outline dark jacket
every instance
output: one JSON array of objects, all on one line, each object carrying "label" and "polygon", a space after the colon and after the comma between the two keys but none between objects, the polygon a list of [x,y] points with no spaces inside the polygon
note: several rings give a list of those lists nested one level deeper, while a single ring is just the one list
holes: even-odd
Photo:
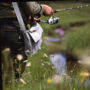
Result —
[{"label": "dark jacket", "polygon": [[[24,18],[29,16],[40,17],[43,13],[42,7],[40,6],[41,5],[35,2],[18,2],[20,9]],[[15,14],[13,7],[11,3],[12,2],[6,3],[2,3],[1,1],[0,6],[0,18],[11,18],[16,17]]]}]

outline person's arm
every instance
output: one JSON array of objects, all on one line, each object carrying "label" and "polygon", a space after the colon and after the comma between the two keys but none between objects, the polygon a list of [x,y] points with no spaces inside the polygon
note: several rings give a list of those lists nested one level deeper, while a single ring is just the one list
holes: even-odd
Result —
[{"label": "person's arm", "polygon": [[52,8],[49,6],[45,4],[43,4],[41,5],[36,2],[22,2],[21,4],[23,9],[28,16],[39,17],[43,15],[48,16],[52,15],[54,13]]},{"label": "person's arm", "polygon": [[41,5],[40,5],[36,2],[32,2],[28,1],[30,2],[21,2],[19,3],[22,9],[24,10],[25,14],[27,14],[28,18],[30,16],[37,17],[41,17],[39,16],[43,15],[43,10]]},{"label": "person's arm", "polygon": [[36,2],[21,2],[20,4],[21,8],[25,11],[24,12],[29,19],[30,20],[31,20],[31,16],[35,17],[34,18],[34,21],[38,21],[39,22],[40,21],[39,17],[43,16],[42,15],[46,16],[50,16],[54,13],[53,9],[49,6],[45,4],[41,4],[41,5]]}]

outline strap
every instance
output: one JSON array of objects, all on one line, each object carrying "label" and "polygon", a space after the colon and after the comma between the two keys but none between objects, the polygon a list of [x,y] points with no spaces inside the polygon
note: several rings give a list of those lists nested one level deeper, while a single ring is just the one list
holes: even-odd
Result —
[{"label": "strap", "polygon": [[16,2],[12,2],[12,4],[16,14],[20,27],[21,30],[23,34],[25,47],[25,54],[28,56],[32,54],[32,46],[31,39],[28,33],[27,32],[27,28],[26,30],[25,24],[22,17],[20,10],[18,6],[18,3]]},{"label": "strap", "polygon": [[26,32],[26,29],[25,24],[22,17],[20,10],[18,6],[18,3],[16,2],[12,2],[13,7],[17,17],[20,27],[21,31]]}]

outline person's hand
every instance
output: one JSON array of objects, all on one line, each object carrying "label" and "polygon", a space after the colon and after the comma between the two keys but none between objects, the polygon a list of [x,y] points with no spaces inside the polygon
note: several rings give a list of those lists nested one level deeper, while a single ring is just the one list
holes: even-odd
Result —
[{"label": "person's hand", "polygon": [[40,22],[40,18],[35,18],[34,16],[34,21],[39,22]]},{"label": "person's hand", "polygon": [[[41,6],[43,10],[44,15],[47,16],[51,16],[54,12],[54,10],[49,6],[45,4],[42,4]],[[40,22],[40,18],[34,18],[36,17],[32,18],[35,20],[33,21]],[[31,24],[31,16],[29,16],[29,21]]]},{"label": "person's hand", "polygon": [[[40,18],[35,18],[34,16],[33,21],[38,22],[40,22]],[[29,16],[29,24],[31,24],[32,23],[31,16]]]},{"label": "person's hand", "polygon": [[43,4],[41,5],[45,16],[50,16],[55,12],[53,10],[50,6]]}]

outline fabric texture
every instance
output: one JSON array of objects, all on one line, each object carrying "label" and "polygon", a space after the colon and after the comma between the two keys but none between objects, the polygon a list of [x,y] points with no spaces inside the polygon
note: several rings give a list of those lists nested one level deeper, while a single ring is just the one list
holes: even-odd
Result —
[{"label": "fabric texture", "polygon": [[[40,27],[39,23],[36,22],[35,25],[34,25],[30,28],[31,29],[27,31],[28,39],[25,44],[26,48],[25,46],[25,53],[27,56],[31,56],[35,54],[40,47],[42,42],[42,36],[43,30],[41,26]],[[32,45],[28,45],[29,41],[30,38],[30,44]]]},{"label": "fabric texture", "polygon": [[[15,73],[14,71],[16,78],[19,78],[19,75],[20,77],[23,72],[24,72],[26,63],[24,62],[27,58],[27,56],[25,54],[24,49],[24,45],[22,33],[20,33],[18,21],[17,20],[9,19],[6,20],[7,19],[1,20],[0,21],[0,45],[1,51],[5,49],[6,48],[10,48],[11,56],[10,54],[11,58],[13,58],[12,62],[14,67],[13,66]],[[17,60],[17,55],[20,54],[24,57],[23,58],[20,62]],[[3,59],[2,62],[3,66],[4,65],[10,64],[9,65],[11,64],[7,63],[12,61],[7,61],[5,64],[5,59]],[[19,67],[21,67],[21,68],[18,72]],[[9,74],[9,71],[6,72]],[[11,60],[9,59],[7,58],[7,60]]]},{"label": "fabric texture", "polygon": [[[41,7],[38,3],[34,2],[33,2],[27,1],[29,2],[18,2],[20,9],[22,13],[23,17],[23,18],[27,19],[26,18],[31,15],[35,17],[41,17],[39,16],[43,15],[43,11]],[[15,18],[16,18],[16,17],[12,4],[9,2],[5,3],[1,2],[0,5],[0,18],[13,18],[11,17]]]}]

